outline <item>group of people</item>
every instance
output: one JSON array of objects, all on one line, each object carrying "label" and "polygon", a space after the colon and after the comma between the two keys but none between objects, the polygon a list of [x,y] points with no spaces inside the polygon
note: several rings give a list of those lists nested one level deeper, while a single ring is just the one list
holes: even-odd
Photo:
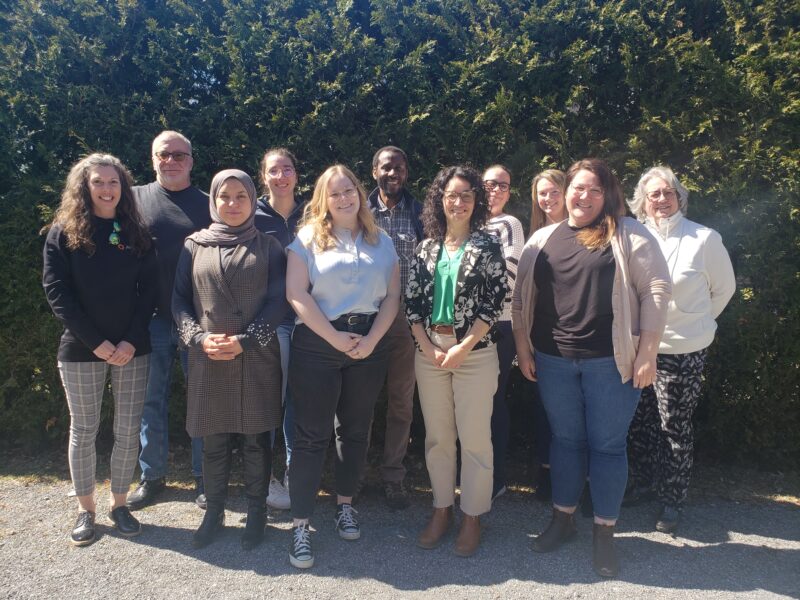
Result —
[{"label": "group of people", "polygon": [[[552,489],[553,517],[532,545],[537,552],[552,551],[576,534],[574,514],[588,481],[594,514],[593,563],[596,573],[612,578],[620,568],[612,537],[624,496],[632,503],[656,497],[662,504],[656,528],[674,532],[686,495],[692,458],[691,416],[698,400],[706,349],[735,286],[730,260],[716,232],[685,219],[688,193],[668,167],[654,167],[641,177],[629,207],[637,219],[629,218],[619,182],[608,166],[598,158],[578,161],[565,172],[547,169],[532,180],[531,234],[527,243],[521,222],[504,212],[512,190],[512,171],[494,164],[482,174],[467,166],[446,167],[436,175],[421,206],[407,190],[408,158],[402,149],[388,145],[374,153],[372,174],[378,186],[369,196],[349,168],[334,164],[320,175],[307,203],[297,198],[297,160],[284,147],[267,150],[261,163],[262,198],[249,174],[232,168],[214,175],[208,196],[191,185],[192,146],[182,134],[165,130],[152,143],[156,182],[136,187],[123,163],[111,155],[93,154],[73,165],[45,244],[43,284],[53,312],[65,325],[57,359],[71,415],[69,464],[80,509],[70,540],[77,546],[94,542],[95,441],[108,369],[115,400],[110,519],[123,536],[137,535],[142,527],[130,511],[150,505],[166,486],[168,377],[178,354],[188,381],[186,428],[191,438],[197,502],[206,511],[192,541],[198,549],[212,542],[223,525],[233,446],[240,437],[248,511],[241,546],[252,550],[264,537],[266,503],[292,511],[289,562],[300,569],[314,565],[310,526],[331,433],[335,432],[336,531],[346,541],[360,538],[360,526],[352,502],[365,466],[375,403],[385,384],[388,398],[382,471],[386,501],[395,510],[409,506],[403,462],[409,441],[415,382],[425,425],[425,457],[433,495],[433,512],[416,540],[421,549],[439,547],[454,522],[457,496],[461,515],[453,552],[470,557],[481,545],[481,518],[506,489],[505,464],[510,429],[506,390],[515,357],[524,378],[537,383],[542,413],[537,422],[541,489]],[[274,431],[283,427],[287,468],[281,480],[271,475]],[[127,495],[141,440],[141,483]]]}]

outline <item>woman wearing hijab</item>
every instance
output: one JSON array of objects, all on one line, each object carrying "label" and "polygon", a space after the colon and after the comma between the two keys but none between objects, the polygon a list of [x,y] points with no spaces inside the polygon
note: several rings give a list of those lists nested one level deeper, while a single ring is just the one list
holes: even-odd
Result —
[{"label": "woman wearing hijab", "polygon": [[203,471],[208,505],[204,518],[193,539],[193,546],[199,548],[209,544],[224,523],[224,509],[230,472],[233,434],[241,434],[246,496],[248,500],[247,522],[240,544],[247,551],[262,542],[265,521],[265,503],[271,458],[269,432],[281,423],[281,374],[279,345],[276,331],[287,309],[285,294],[286,259],[280,243],[273,237],[259,232],[254,225],[256,193],[252,179],[241,170],[229,169],[216,174],[211,185],[209,201],[212,224],[187,238],[177,269],[172,308],[182,342],[189,348],[187,431],[193,437],[202,437],[204,441]]}]

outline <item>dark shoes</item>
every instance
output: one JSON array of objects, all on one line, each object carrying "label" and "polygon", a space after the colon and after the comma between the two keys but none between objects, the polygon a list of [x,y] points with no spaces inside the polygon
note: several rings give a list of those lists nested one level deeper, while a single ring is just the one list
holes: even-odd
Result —
[{"label": "dark shoes", "polygon": [[140,510],[153,503],[159,494],[161,494],[166,487],[164,478],[149,480],[143,480],[135,490],[127,496],[127,507],[132,510]]},{"label": "dark shoes", "polygon": [[470,516],[463,513],[460,529],[454,547],[454,552],[457,556],[464,557],[470,557],[477,551],[480,544],[481,534],[481,528],[479,516]]},{"label": "dark shoes", "polygon": [[602,577],[616,577],[619,572],[619,560],[613,541],[615,525],[602,525],[594,522],[593,529],[593,567],[596,573]]},{"label": "dark shoes", "polygon": [[655,528],[659,532],[671,534],[677,530],[680,518],[680,510],[674,507],[664,504],[657,519]]},{"label": "dark shoes", "polygon": [[384,491],[387,505],[392,509],[397,510],[403,510],[409,507],[410,505],[408,494],[402,481],[398,482],[385,482],[384,487]]},{"label": "dark shoes", "polygon": [[137,519],[131,514],[130,509],[126,506],[120,506],[109,512],[109,517],[120,534],[127,537],[138,536],[141,532],[141,525]]},{"label": "dark shoes", "polygon": [[248,506],[245,529],[240,541],[242,549],[246,551],[250,551],[259,545],[263,540],[266,521],[266,506],[262,499],[261,503],[249,503]]},{"label": "dark shoes", "polygon": [[543,553],[555,550],[562,544],[575,538],[577,531],[573,514],[567,513],[554,508],[551,521],[546,529],[541,534],[534,538],[532,545],[534,551]]},{"label": "dark shoes", "polygon": [[81,511],[78,515],[75,525],[70,535],[70,542],[76,546],[85,546],[95,542],[95,513],[86,511]]},{"label": "dark shoes", "polygon": [[202,548],[208,545],[212,542],[219,531],[224,525],[224,510],[211,510],[207,509],[200,526],[193,535],[192,544],[193,548]]},{"label": "dark shoes", "polygon": [[435,508],[431,517],[428,523],[417,539],[417,546],[426,549],[433,549],[437,547],[441,544],[442,539],[450,527],[453,519],[453,511],[452,506],[444,508]]},{"label": "dark shoes", "polygon": [[292,541],[290,545],[289,552],[290,563],[295,567],[301,569],[306,569],[312,567],[314,563],[314,559],[311,542],[309,524],[305,523],[293,527]]},{"label": "dark shoes", "polygon": [[198,477],[195,477],[195,504],[203,510],[207,510],[207,500],[204,491],[204,481],[202,476]]}]

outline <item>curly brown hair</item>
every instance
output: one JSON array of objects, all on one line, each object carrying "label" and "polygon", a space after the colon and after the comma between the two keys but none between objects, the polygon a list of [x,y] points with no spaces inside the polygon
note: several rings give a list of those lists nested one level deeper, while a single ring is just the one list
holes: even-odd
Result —
[{"label": "curly brown hair", "polygon": [[141,256],[150,249],[152,242],[150,235],[143,223],[133,198],[132,188],[133,179],[125,165],[117,158],[109,154],[93,153],[83,158],[72,167],[67,177],[59,206],[51,225],[61,225],[69,250],[81,249],[91,256],[95,251],[95,246],[92,236],[94,232],[93,212],[88,180],[90,170],[97,167],[113,167],[119,176],[121,187],[121,197],[116,209],[116,220],[127,243],[137,255]]},{"label": "curly brown hair", "polygon": [[444,190],[451,179],[457,177],[468,181],[475,194],[475,202],[473,212],[470,218],[470,233],[480,230],[485,224],[489,216],[488,204],[486,194],[480,174],[473,167],[459,165],[444,168],[438,173],[428,189],[422,212],[421,218],[425,235],[438,241],[443,241],[447,229],[447,225],[443,203]]}]

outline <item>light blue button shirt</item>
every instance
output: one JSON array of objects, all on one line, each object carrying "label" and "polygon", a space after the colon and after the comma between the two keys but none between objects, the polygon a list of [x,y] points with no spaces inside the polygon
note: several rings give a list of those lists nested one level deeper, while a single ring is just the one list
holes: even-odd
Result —
[{"label": "light blue button shirt", "polygon": [[[303,226],[287,249],[296,253],[307,265],[311,287],[310,294],[328,320],[334,320],[342,315],[350,313],[375,313],[386,296],[393,271],[398,262],[398,257],[390,236],[380,231],[377,245],[371,245],[364,240],[360,231],[354,240],[348,229],[334,228],[336,243],[334,248],[320,252],[316,251],[310,226]],[[296,323],[303,323],[298,315]]]}]

